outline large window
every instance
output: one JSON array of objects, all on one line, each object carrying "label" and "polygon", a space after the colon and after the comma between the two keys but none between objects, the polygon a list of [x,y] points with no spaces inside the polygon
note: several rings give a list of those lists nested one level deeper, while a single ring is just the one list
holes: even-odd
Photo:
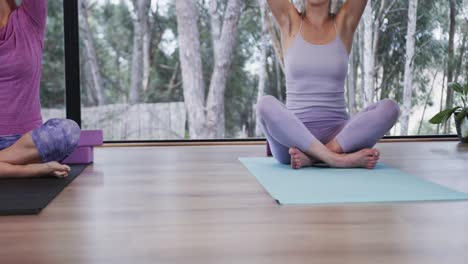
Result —
[{"label": "large window", "polygon": [[[82,123],[84,128],[99,128],[104,130],[106,140],[159,140],[249,138],[263,137],[258,128],[254,108],[259,95],[266,94],[285,100],[284,66],[277,27],[263,0],[237,1],[233,0],[193,1],[155,0],[79,0]],[[466,50],[468,7],[464,1],[419,1],[415,14],[408,8],[410,0],[385,1],[375,0],[367,9],[355,37],[346,86],[348,110],[353,115],[372,103],[388,97],[404,105],[404,89],[411,88],[410,109],[403,108],[403,116],[408,115],[408,122],[403,119],[389,132],[393,136],[453,134],[454,128],[429,124],[428,120],[441,109],[457,103],[447,100],[447,83],[454,81],[464,82],[468,73]],[[413,34],[408,29],[409,17],[416,18],[415,44],[407,46],[407,40]],[[407,49],[413,49],[414,56],[409,59]],[[302,0],[294,2],[301,9]]]},{"label": "large window", "polygon": [[65,74],[64,70],[65,66],[64,55],[64,43],[63,10],[62,1],[48,1],[48,13],[47,26],[43,56],[43,69],[41,83],[41,97],[42,113],[44,121],[45,121],[51,118],[65,118]]}]

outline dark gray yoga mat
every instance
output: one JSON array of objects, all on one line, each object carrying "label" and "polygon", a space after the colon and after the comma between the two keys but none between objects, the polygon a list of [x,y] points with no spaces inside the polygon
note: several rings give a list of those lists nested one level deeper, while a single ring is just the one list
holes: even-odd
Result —
[{"label": "dark gray yoga mat", "polygon": [[30,215],[39,213],[70,183],[79,175],[83,172],[87,165],[72,165],[70,175],[65,178],[38,178],[16,179],[0,179],[0,215]]}]

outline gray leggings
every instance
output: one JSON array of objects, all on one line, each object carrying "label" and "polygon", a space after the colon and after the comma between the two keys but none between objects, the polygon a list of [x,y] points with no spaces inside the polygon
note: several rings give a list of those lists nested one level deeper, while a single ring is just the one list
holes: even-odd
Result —
[{"label": "gray leggings", "polygon": [[290,163],[289,147],[295,147],[304,152],[308,150],[314,141],[318,140],[324,144],[328,143],[335,138],[345,153],[351,153],[366,148],[372,148],[395,124],[400,114],[400,109],[397,103],[389,99],[382,100],[367,107],[351,119],[328,117],[323,114],[314,114],[314,118],[321,121],[315,121],[303,122],[280,102],[275,98],[271,96],[265,96],[260,99],[257,108],[257,114],[260,118],[264,132],[270,146],[271,151],[274,157],[280,162],[286,164]]}]

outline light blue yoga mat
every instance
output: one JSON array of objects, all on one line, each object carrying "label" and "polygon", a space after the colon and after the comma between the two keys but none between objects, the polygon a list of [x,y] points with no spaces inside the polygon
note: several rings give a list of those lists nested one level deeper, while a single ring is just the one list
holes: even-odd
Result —
[{"label": "light blue yoga mat", "polygon": [[265,188],[275,200],[284,205],[316,204],[388,202],[431,201],[454,200],[468,200],[468,194],[458,192],[414,176],[405,173],[399,170],[380,164],[373,170],[363,169],[342,169],[314,167],[297,170],[292,170],[289,165],[282,165],[272,158],[240,158],[240,160]]}]

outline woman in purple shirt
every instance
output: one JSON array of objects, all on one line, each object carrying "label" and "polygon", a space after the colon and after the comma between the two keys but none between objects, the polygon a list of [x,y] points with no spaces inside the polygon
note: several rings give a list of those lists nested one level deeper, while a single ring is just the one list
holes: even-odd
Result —
[{"label": "woman in purple shirt", "polygon": [[76,148],[80,134],[80,129],[76,123],[70,120],[58,119],[53,119],[42,124],[39,95],[42,63],[42,54],[47,14],[47,0],[23,0],[21,5],[17,6],[14,0],[0,0],[0,155],[0,177],[22,177],[47,176],[66,177],[71,169],[67,166],[59,163]]}]

